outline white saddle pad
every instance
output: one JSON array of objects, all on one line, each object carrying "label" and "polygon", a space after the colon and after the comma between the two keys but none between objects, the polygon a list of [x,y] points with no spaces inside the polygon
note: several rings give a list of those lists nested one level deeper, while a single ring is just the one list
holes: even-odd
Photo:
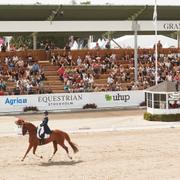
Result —
[{"label": "white saddle pad", "polygon": [[[41,139],[40,135],[44,134],[44,127],[42,126],[41,128],[40,124],[38,127],[37,125],[37,138],[40,139]],[[50,137],[50,135],[49,134],[45,134],[44,139],[46,139]]]}]

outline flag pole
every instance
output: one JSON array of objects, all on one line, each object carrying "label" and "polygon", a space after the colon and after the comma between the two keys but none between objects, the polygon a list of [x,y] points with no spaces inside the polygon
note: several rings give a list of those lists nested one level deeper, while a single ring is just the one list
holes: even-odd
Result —
[{"label": "flag pole", "polygon": [[157,32],[157,0],[155,0],[154,8],[154,12],[153,17],[155,28],[155,84],[157,85],[158,84],[157,79],[158,81],[158,62],[157,64],[158,58],[158,52],[157,45],[158,41]]}]

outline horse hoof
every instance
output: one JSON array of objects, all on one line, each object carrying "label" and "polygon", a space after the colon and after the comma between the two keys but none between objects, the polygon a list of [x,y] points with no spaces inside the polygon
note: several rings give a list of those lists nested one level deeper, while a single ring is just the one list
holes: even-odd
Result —
[{"label": "horse hoof", "polygon": [[40,156],[41,159],[43,159],[43,156]]},{"label": "horse hoof", "polygon": [[70,157],[68,158],[72,160],[72,157],[71,156],[67,156]]},{"label": "horse hoof", "polygon": [[21,159],[21,162],[25,161],[23,160],[25,159]]}]

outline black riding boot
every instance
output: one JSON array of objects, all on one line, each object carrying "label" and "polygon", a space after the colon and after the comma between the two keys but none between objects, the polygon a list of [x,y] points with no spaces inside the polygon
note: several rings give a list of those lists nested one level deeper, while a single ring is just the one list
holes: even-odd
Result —
[{"label": "black riding boot", "polygon": [[40,141],[40,145],[43,145],[44,143],[44,138],[41,138]]}]

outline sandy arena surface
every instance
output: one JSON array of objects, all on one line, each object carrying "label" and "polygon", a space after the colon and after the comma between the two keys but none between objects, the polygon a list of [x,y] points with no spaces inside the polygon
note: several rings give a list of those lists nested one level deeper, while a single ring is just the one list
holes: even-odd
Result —
[{"label": "sandy arena surface", "polygon": [[[35,180],[39,179],[48,180],[124,180],[171,180],[180,180],[180,127],[180,123],[171,123],[149,122],[143,120],[142,115],[145,110],[133,110],[129,111],[124,111],[91,112],[81,113],[66,113],[50,114],[50,127],[66,130],[69,132],[71,138],[78,146],[80,151],[73,156],[73,160],[69,160],[64,150],[60,147],[52,162],[47,161],[53,151],[52,143],[45,146],[38,147],[37,154],[42,155],[44,159],[39,159],[30,152],[24,162],[20,161],[27,148],[28,142],[28,135],[24,136],[16,135],[14,125],[15,116],[1,116],[0,119],[1,124],[0,129],[0,180]],[[34,115],[22,115],[23,118],[36,124],[40,122],[42,115],[38,114]],[[94,128],[97,131],[93,132]],[[72,155],[72,150],[69,148]]]}]

